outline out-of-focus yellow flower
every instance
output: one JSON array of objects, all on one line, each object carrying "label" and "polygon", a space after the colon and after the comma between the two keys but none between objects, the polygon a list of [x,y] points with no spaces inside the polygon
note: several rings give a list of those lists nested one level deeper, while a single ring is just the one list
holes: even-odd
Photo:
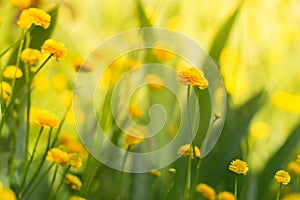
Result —
[{"label": "out-of-focus yellow flower", "polygon": [[75,153],[79,155],[83,160],[86,160],[88,156],[88,153],[84,146],[80,143],[77,142],[75,137],[73,135],[69,134],[61,134],[60,140],[60,144],[61,144],[71,153]]},{"label": "out-of-focus yellow flower", "polygon": [[202,90],[207,88],[209,83],[208,82],[204,75],[203,71],[200,70],[194,67],[184,67],[184,68],[178,71],[178,76],[177,78],[179,82],[185,85],[197,86]]},{"label": "out-of-focus yellow flower", "polygon": [[33,65],[39,60],[41,56],[41,52],[40,51],[36,49],[27,48],[23,50],[20,55],[21,60],[25,63],[30,64],[28,65]]},{"label": "out-of-focus yellow flower", "polygon": [[251,125],[250,130],[250,134],[253,139],[258,140],[262,140],[267,139],[270,135],[270,127],[267,123],[263,122],[255,122]]},{"label": "out-of-focus yellow flower", "polygon": [[293,94],[288,92],[280,92],[276,94],[272,97],[272,102],[274,106],[285,111],[291,112],[294,113],[300,114],[300,95]]},{"label": "out-of-focus yellow flower", "polygon": [[23,71],[22,73],[21,69],[18,68],[14,65],[9,65],[11,66],[7,66],[4,71],[3,74],[4,77],[10,79],[19,78],[23,76]]},{"label": "out-of-focus yellow flower", "polygon": [[69,156],[69,164],[73,167],[79,169],[81,168],[82,164],[82,160],[78,154],[76,153],[70,153]]},{"label": "out-of-focus yellow flower", "polygon": [[54,162],[61,166],[65,166],[65,165],[69,164],[70,158],[69,154],[66,152],[58,148],[53,148],[49,150],[48,149],[46,160],[51,161],[49,162]]},{"label": "out-of-focus yellow flower", "polygon": [[238,65],[241,59],[240,60],[240,55],[236,50],[231,47],[224,47],[226,48],[222,49],[220,56],[220,70],[223,76],[227,77],[228,76],[232,73],[233,69]]},{"label": "out-of-focus yellow flower", "polygon": [[296,162],[299,164],[300,164],[300,154],[298,155],[297,156]]},{"label": "out-of-focus yellow flower", "polygon": [[52,78],[52,83],[53,87],[57,90],[64,90],[67,86],[67,79],[65,75],[61,73],[57,74],[55,74]]},{"label": "out-of-focus yellow flower", "polygon": [[92,71],[92,69],[85,61],[84,63],[84,59],[81,57],[76,58],[73,62],[73,65],[76,72],[78,72],[80,69],[80,72],[88,72]]},{"label": "out-of-focus yellow flower", "polygon": [[202,183],[198,184],[196,187],[196,191],[201,194],[202,194],[202,196],[209,200],[215,200],[216,196],[215,190],[213,188],[206,184]]},{"label": "out-of-focus yellow flower", "polygon": [[8,100],[10,93],[11,95],[12,89],[12,88],[9,83],[8,83],[4,81],[3,80],[0,84],[0,94],[3,99],[4,100]]},{"label": "out-of-focus yellow flower", "polygon": [[167,28],[173,30],[178,30],[179,27],[181,27],[180,24],[181,23],[180,19],[181,21],[180,17],[176,16],[172,17],[167,21]]},{"label": "out-of-focus yellow flower", "polygon": [[[194,158],[194,153],[192,148],[192,152],[190,152],[191,150],[191,146],[190,144],[186,144],[186,145],[181,146],[178,151],[177,153],[181,156],[180,157],[192,156],[191,157],[193,160]],[[194,146],[196,157],[200,157],[200,149],[196,146]]]},{"label": "out-of-focus yellow flower", "polygon": [[47,29],[49,27],[51,19],[51,16],[44,11],[40,9],[36,8],[28,8],[30,9],[23,10],[20,15],[19,19],[17,22],[18,26],[22,29],[24,30],[28,30],[32,25],[32,24],[43,27],[45,29]]},{"label": "out-of-focus yellow flower", "polygon": [[163,79],[157,75],[153,74],[148,74],[147,76],[146,74],[145,80],[150,87],[154,89],[161,89],[163,87],[164,83]]},{"label": "out-of-focus yellow flower", "polygon": [[16,196],[14,192],[9,188],[5,189],[0,181],[0,194],[1,200],[16,200]]},{"label": "out-of-focus yellow flower", "polygon": [[69,200],[85,200],[87,199],[77,196],[71,196]]},{"label": "out-of-focus yellow flower", "polygon": [[246,175],[249,169],[247,164],[246,162],[239,159],[235,159],[237,160],[232,161],[229,167],[229,171],[230,170],[238,174],[241,174]]},{"label": "out-of-focus yellow flower", "polygon": [[10,0],[10,2],[12,5],[17,7],[21,9],[25,9],[29,7],[30,7],[31,3],[31,0]]},{"label": "out-of-focus yellow flower", "polygon": [[300,193],[291,193],[293,194],[288,194],[283,197],[282,200],[299,200],[300,198]]},{"label": "out-of-focus yellow flower", "polygon": [[217,200],[235,200],[235,198],[234,194],[231,194],[233,193],[226,191],[222,191],[224,192],[220,192],[217,196]]},{"label": "out-of-focus yellow flower", "polygon": [[34,79],[33,84],[35,89],[42,92],[42,91],[46,91],[49,87],[49,80],[48,76],[47,76],[43,74],[38,74],[38,75],[34,77]]},{"label": "out-of-focus yellow flower", "polygon": [[300,176],[300,165],[299,163],[292,161],[294,162],[290,162],[287,167],[287,171],[288,171],[293,174],[299,176]]},{"label": "out-of-focus yellow flower", "polygon": [[153,49],[152,47],[152,51],[155,56],[159,61],[166,62],[174,58],[174,53],[170,52],[171,48],[172,49],[170,45],[164,42],[158,41],[159,42],[155,43]]},{"label": "out-of-focus yellow flower", "polygon": [[56,40],[51,39],[47,39],[43,44],[41,48],[42,53],[46,53],[53,54],[56,58],[57,61],[62,59],[66,56],[67,52],[67,48],[65,47],[64,43],[55,41]]},{"label": "out-of-focus yellow flower", "polygon": [[57,115],[47,110],[38,110],[35,114],[34,118],[34,122],[39,125],[46,127],[54,128],[58,127],[59,123],[59,119]]},{"label": "out-of-focus yellow flower", "polygon": [[274,177],[275,182],[280,183],[284,185],[286,185],[290,182],[291,178],[289,174],[289,173],[284,170],[281,170],[277,171]]},{"label": "out-of-focus yellow flower", "polygon": [[125,144],[128,145],[133,146],[131,145],[136,145],[140,143],[144,140],[145,134],[143,130],[139,128],[134,128],[130,130],[129,133],[125,133],[124,137],[125,141]]},{"label": "out-of-focus yellow flower", "polygon": [[152,170],[151,169],[150,174],[155,177],[160,177],[161,176],[161,172],[158,170]]},{"label": "out-of-focus yellow flower", "polygon": [[79,191],[80,190],[82,186],[82,182],[81,181],[78,177],[68,173],[65,178],[64,181],[67,184],[71,186],[69,187],[73,190],[75,190]]},{"label": "out-of-focus yellow flower", "polygon": [[141,118],[143,115],[142,109],[136,104],[133,103],[129,105],[129,110],[128,108],[129,113],[132,118]]}]

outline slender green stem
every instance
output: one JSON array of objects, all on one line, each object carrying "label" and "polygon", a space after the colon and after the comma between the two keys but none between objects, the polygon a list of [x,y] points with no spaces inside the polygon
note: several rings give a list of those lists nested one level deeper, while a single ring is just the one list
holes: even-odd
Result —
[{"label": "slender green stem", "polygon": [[50,200],[52,195],[51,196],[52,192],[51,194],[54,185],[58,170],[58,165],[56,165],[55,171],[54,171],[52,179],[50,186],[50,188],[48,192],[48,200]]},{"label": "slender green stem", "polygon": [[28,174],[29,168],[33,160],[36,150],[40,137],[43,131],[44,127],[42,126],[38,134],[38,136],[34,145],[33,150],[33,151],[29,160],[25,167],[24,173],[21,184],[20,188],[19,192],[20,191],[21,194],[23,188],[25,184],[26,179]]},{"label": "slender green stem", "polygon": [[173,185],[173,178],[174,174],[173,173],[169,173],[169,179],[167,189],[164,195],[164,196],[163,200],[166,200],[171,189],[172,189]]},{"label": "slender green stem", "polygon": [[31,196],[28,196],[29,195],[40,185],[40,183],[49,172],[54,165],[56,163],[52,163],[45,171],[40,177],[32,188],[33,189],[29,190],[32,185],[28,185],[30,186],[26,189],[28,190],[24,190],[24,196],[25,198],[26,194],[28,194],[27,196],[25,199],[26,200]]},{"label": "slender green stem", "polygon": [[[193,188],[196,188],[196,185],[198,182],[199,173],[202,162],[202,159],[200,158],[196,158],[198,159],[197,162],[196,168],[196,172],[194,180],[194,185],[195,187]],[[193,191],[190,198],[193,199],[193,196],[195,192],[195,190],[193,190]]]},{"label": "slender green stem", "polygon": [[11,186],[13,182],[14,172],[15,163],[16,149],[16,144],[17,136],[16,138],[17,121],[17,117],[16,115],[15,123],[12,133],[12,139],[13,143],[12,148],[12,153],[10,167],[10,173],[9,182],[10,186]]},{"label": "slender green stem", "polygon": [[63,175],[60,183],[56,191],[56,195],[58,195],[62,186],[64,182],[65,177],[69,171],[71,167],[71,165],[69,165],[65,171]]},{"label": "slender green stem", "polygon": [[238,198],[238,193],[237,195],[238,191],[238,174],[235,179],[235,186],[234,190],[235,200],[239,199]]},{"label": "slender green stem", "polygon": [[123,170],[125,166],[129,151],[130,151],[131,147],[131,146],[130,144],[127,148],[127,150],[123,159],[120,175],[118,182],[117,193],[117,198],[115,199],[119,199],[117,200],[121,199],[121,187],[123,182],[123,178],[124,174]]},{"label": "slender green stem", "polygon": [[278,193],[277,191],[277,195],[276,200],[280,200],[281,189],[282,187],[282,183],[280,183]]}]

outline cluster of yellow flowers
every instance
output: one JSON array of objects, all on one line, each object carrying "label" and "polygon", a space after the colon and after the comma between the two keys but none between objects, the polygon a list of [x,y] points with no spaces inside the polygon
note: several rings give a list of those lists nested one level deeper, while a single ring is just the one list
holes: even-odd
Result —
[{"label": "cluster of yellow flowers", "polygon": [[195,150],[195,153],[196,157],[200,157],[200,149],[196,146],[194,146],[194,150],[193,149],[190,144],[185,144],[187,145],[184,145],[179,148],[177,153],[181,156],[179,157],[183,157],[190,156],[192,160],[193,158],[194,160],[194,152]]},{"label": "cluster of yellow flowers", "polygon": [[68,153],[65,151],[61,149],[57,148],[53,148],[49,150],[48,151],[46,159],[47,160],[51,162],[54,162],[60,166],[64,166],[69,164],[69,165],[78,169],[81,168],[82,164],[82,160],[77,153]]},{"label": "cluster of yellow flowers", "polygon": [[206,184],[202,183],[201,183],[196,186],[196,191],[202,195],[204,197],[209,200],[235,200],[235,196],[231,192],[225,191],[221,191],[223,192],[218,193],[218,195],[216,195],[216,191],[210,186]]}]

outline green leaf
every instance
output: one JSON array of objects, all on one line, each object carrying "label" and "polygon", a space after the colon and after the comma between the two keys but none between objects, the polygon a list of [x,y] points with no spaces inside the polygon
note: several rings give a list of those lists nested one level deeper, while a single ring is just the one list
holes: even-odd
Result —
[{"label": "green leaf", "polygon": [[286,162],[289,157],[299,143],[300,139],[300,123],[293,131],[286,140],[285,142],[277,151],[268,161],[264,168],[261,172],[258,177],[258,188],[257,186],[258,191],[257,195],[257,199],[264,199],[264,196],[267,191],[269,185],[272,180],[274,175],[275,175],[276,171],[280,170],[282,163]]},{"label": "green leaf", "polygon": [[216,35],[213,42],[209,52],[210,57],[211,56],[215,63],[218,63],[220,55],[222,50],[225,46],[228,39],[230,35],[232,28],[237,17],[242,5],[242,2],[237,8],[233,14],[228,18],[219,30]]},{"label": "green leaf", "polygon": [[151,23],[147,16],[142,4],[140,1],[141,0],[136,0],[137,12],[140,22],[141,28],[144,27],[152,27]]}]

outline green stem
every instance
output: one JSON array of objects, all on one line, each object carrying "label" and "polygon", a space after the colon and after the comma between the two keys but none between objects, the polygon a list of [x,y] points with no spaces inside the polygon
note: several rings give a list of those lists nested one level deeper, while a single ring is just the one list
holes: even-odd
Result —
[{"label": "green stem", "polygon": [[48,192],[48,200],[52,199],[49,197],[51,197],[51,193],[54,185],[58,170],[58,165],[56,165],[55,171],[54,171],[52,179],[50,186],[50,188]]},{"label": "green stem", "polygon": [[69,165],[65,171],[63,175],[60,183],[56,191],[56,195],[58,195],[61,188],[64,182],[64,179],[67,174],[69,171],[71,167],[71,165]]},{"label": "green stem", "polygon": [[166,200],[171,189],[172,189],[173,185],[173,178],[174,174],[170,173],[169,174],[169,180],[166,192],[165,192],[163,200]]},{"label": "green stem", "polygon": [[[196,158],[198,159],[196,167],[196,172],[194,182],[195,186],[194,184],[195,187],[193,188],[196,188],[196,185],[198,182],[199,173],[202,162],[202,159],[200,158]],[[193,199],[193,196],[195,192],[195,190],[193,190],[193,193],[191,195],[191,199]]]},{"label": "green stem", "polygon": [[123,182],[123,178],[124,174],[123,169],[124,169],[128,154],[131,148],[131,146],[130,144],[127,148],[127,150],[123,159],[121,170],[121,173],[118,181],[117,194],[117,198],[116,198],[117,200],[121,199],[121,187]]},{"label": "green stem", "polygon": [[24,173],[20,188],[20,195],[22,192],[22,190],[25,184],[25,183],[28,173],[29,168],[33,160],[36,150],[40,137],[43,131],[44,127],[41,127],[40,132],[39,130],[38,136],[34,145],[33,151],[29,160],[25,167]]},{"label": "green stem", "polygon": [[235,186],[234,190],[235,200],[239,199],[237,197],[239,196],[237,195],[238,189],[238,174],[235,179]]},{"label": "green stem", "polygon": [[12,133],[12,140],[13,142],[12,153],[10,167],[10,173],[9,182],[10,186],[12,185],[14,174],[15,161],[16,151],[16,139],[17,139],[16,135],[17,123],[17,119],[15,119],[15,123]]},{"label": "green stem", "polygon": [[280,183],[279,190],[278,189],[276,200],[280,200],[280,196],[281,192],[282,183]]},{"label": "green stem", "polygon": [[28,192],[28,194],[27,196],[25,199],[26,200],[31,196],[28,196],[29,195],[40,185],[40,183],[43,179],[49,172],[54,165],[56,163],[52,163],[45,171],[37,181],[35,185],[33,186],[31,190],[29,190],[32,185],[28,185],[30,186],[26,188],[28,189],[24,191],[24,198]]}]

